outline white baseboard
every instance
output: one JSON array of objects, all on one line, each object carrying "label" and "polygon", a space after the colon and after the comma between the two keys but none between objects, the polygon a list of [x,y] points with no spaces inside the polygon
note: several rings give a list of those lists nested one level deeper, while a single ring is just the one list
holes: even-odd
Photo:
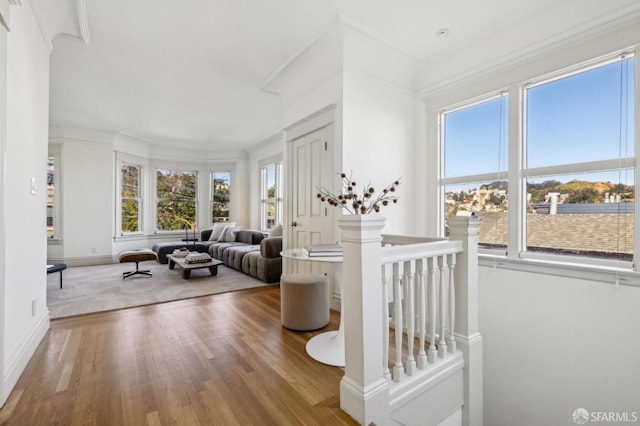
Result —
[{"label": "white baseboard", "polygon": [[117,263],[117,256],[109,255],[102,256],[79,257],[67,258],[48,258],[47,261],[48,264],[55,264],[64,263],[69,267],[86,266],[101,265]]},{"label": "white baseboard", "polygon": [[48,309],[46,309],[34,324],[30,331],[26,335],[16,350],[9,354],[6,364],[7,367],[3,379],[0,397],[0,407],[5,403],[27,365],[37,348],[49,329],[50,323],[50,318]]}]

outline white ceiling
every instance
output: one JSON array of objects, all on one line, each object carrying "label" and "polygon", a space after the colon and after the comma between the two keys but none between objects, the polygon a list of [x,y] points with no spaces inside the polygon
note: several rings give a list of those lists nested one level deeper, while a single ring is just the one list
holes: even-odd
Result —
[{"label": "white ceiling", "polygon": [[[194,0],[187,2],[163,0],[76,0],[74,4],[86,6],[88,29],[76,24],[77,35],[82,34],[87,44],[77,37],[62,35],[54,39],[51,60],[51,81],[50,114],[52,127],[71,127],[127,134],[160,144],[186,146],[209,150],[246,148],[280,130],[282,126],[282,108],[279,97],[261,89],[268,78],[340,16],[349,23],[420,61],[470,50],[483,51],[487,62],[493,60],[491,47],[485,42],[501,35],[508,49],[514,51],[557,38],[563,34],[607,24],[638,8],[638,0],[396,0]],[[50,0],[32,0],[42,23],[54,19]],[[449,36],[437,38],[434,33],[441,28],[449,28]]]}]

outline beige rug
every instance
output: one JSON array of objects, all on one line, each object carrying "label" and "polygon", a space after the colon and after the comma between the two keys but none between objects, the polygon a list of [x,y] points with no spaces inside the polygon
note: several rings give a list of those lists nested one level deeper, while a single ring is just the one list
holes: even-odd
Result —
[{"label": "beige rug", "polygon": [[218,274],[212,277],[206,268],[191,271],[190,280],[183,279],[178,268],[169,271],[168,265],[150,261],[140,263],[140,269],[150,269],[154,276],[135,275],[125,280],[122,279],[122,272],[134,270],[136,265],[132,263],[78,267],[71,267],[63,271],[63,289],[60,289],[59,273],[47,274],[47,302],[51,319],[83,314],[124,308],[240,290],[269,285],[261,281],[222,265],[218,266]]}]

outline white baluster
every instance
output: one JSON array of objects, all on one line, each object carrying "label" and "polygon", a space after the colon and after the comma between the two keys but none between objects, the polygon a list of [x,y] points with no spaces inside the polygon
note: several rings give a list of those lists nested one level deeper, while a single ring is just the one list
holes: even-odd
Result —
[{"label": "white baluster", "polygon": [[394,381],[399,382],[404,378],[404,371],[402,361],[403,319],[402,296],[402,278],[400,270],[400,265],[397,263],[393,263],[393,277],[394,299],[394,321],[395,333],[396,359],[392,374]]},{"label": "white baluster", "polygon": [[447,284],[446,276],[448,271],[446,261],[446,256],[438,256],[438,263],[440,271],[440,295],[439,317],[440,333],[438,345],[438,356],[443,359],[447,351],[446,334],[447,309],[448,305],[447,300]]},{"label": "white baluster", "polygon": [[418,325],[419,343],[419,350],[417,360],[417,364],[418,368],[422,369],[426,368],[427,362],[427,358],[425,348],[426,322],[426,314],[427,316],[426,308],[425,269],[425,263],[423,259],[416,260],[417,286]]},{"label": "white baluster", "polygon": [[414,264],[410,261],[406,261],[404,264],[404,289],[406,314],[407,334],[407,339],[408,347],[405,371],[408,375],[412,375],[415,370],[416,364],[414,356],[415,321],[415,273],[413,268]]},{"label": "white baluster", "polygon": [[455,297],[454,274],[456,254],[454,253],[450,255],[449,270],[449,292],[448,296],[449,300],[449,325],[448,348],[450,353],[456,353],[456,342],[454,334],[455,330]]},{"label": "white baluster", "polygon": [[436,312],[437,302],[436,289],[437,284],[436,281],[436,258],[428,258],[429,274],[428,288],[429,292],[429,309],[428,313],[429,321],[429,335],[430,341],[429,349],[427,354],[428,362],[431,363],[435,362],[436,354],[437,356],[436,347],[436,323],[437,319]]},{"label": "white baluster", "polygon": [[391,376],[389,368],[389,329],[390,325],[389,320],[389,298],[388,291],[389,283],[388,270],[388,265],[382,265],[382,280],[383,304],[382,308],[383,314],[383,319],[382,323],[383,331],[383,375],[386,380],[390,380]]}]

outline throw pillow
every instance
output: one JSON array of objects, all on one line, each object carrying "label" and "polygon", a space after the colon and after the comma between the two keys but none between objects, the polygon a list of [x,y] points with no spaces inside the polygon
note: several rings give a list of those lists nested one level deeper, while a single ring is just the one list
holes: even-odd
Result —
[{"label": "throw pillow", "polygon": [[231,228],[228,226],[225,227],[224,227],[220,234],[220,235],[217,240],[219,242],[224,242],[225,240],[225,235],[228,229],[229,229]]},{"label": "throw pillow", "polygon": [[212,232],[209,238],[209,241],[218,241],[222,233],[225,228],[231,226],[235,226],[235,222],[218,222],[214,223],[212,228]]},{"label": "throw pillow", "polygon": [[283,235],[283,231],[282,224],[278,224],[278,225],[271,229],[268,236],[270,237],[281,236]]},{"label": "throw pillow", "polygon": [[231,242],[237,241],[236,240],[237,234],[240,229],[239,227],[229,227],[225,229],[224,237],[224,241]]}]

